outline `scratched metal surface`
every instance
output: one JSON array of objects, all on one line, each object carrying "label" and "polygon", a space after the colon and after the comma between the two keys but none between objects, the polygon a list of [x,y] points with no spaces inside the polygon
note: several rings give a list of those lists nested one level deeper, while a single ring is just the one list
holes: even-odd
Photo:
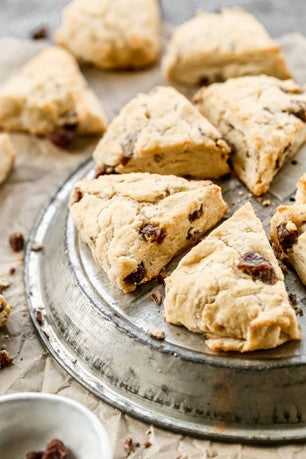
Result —
[{"label": "scratched metal surface", "polygon": [[[214,354],[205,346],[202,336],[163,322],[162,311],[151,299],[151,292],[158,290],[163,293],[162,287],[154,281],[139,288],[136,293],[126,295],[111,285],[106,276],[94,263],[87,247],[80,241],[67,212],[67,198],[75,181],[85,176],[93,177],[93,165],[88,161],[68,179],[42,211],[33,230],[31,240],[44,244],[44,252],[31,252],[31,241],[27,247],[25,279],[29,309],[39,334],[55,358],[80,382],[95,394],[122,410],[148,421],[169,429],[199,436],[239,441],[274,442],[306,440],[306,361],[305,338],[300,343],[292,342],[273,350],[246,354]],[[225,199],[230,205],[231,213],[247,200],[251,201],[267,230],[271,214],[282,201],[288,203],[295,192],[294,184],[305,168],[305,148],[296,156],[297,164],[288,163],[279,174],[265,197],[274,203],[266,208],[248,193],[241,183],[233,177],[221,183]],[[295,293],[302,308],[306,306],[305,291],[294,273],[289,270],[286,279],[288,290]],[[166,337],[163,347],[147,333],[152,327],[164,330]],[[46,319],[42,327],[35,318],[35,310],[42,307]],[[306,338],[306,322],[304,317],[297,317]],[[168,269],[173,269],[178,260],[174,260]]]}]

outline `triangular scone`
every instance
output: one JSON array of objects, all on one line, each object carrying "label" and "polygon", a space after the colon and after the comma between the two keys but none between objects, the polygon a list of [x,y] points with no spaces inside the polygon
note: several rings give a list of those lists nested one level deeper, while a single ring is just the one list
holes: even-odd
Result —
[{"label": "triangular scone", "polygon": [[273,243],[273,247],[283,261],[288,261],[294,267],[302,282],[306,285],[306,204],[295,204],[291,206],[279,206],[271,221],[271,226],[270,237]]},{"label": "triangular scone", "polygon": [[224,137],[233,148],[233,152],[231,158],[233,167],[239,178],[243,181],[253,194],[260,195],[267,191],[275,175],[283,165],[286,159],[292,157],[306,140],[306,92],[298,85],[291,80],[282,81],[272,77],[263,75],[259,76],[237,78],[228,80],[224,83],[216,83],[206,88],[202,88],[197,94],[195,99],[199,104],[200,110],[219,130]]},{"label": "triangular scone", "polygon": [[229,172],[227,161],[230,149],[217,130],[198,111],[185,97],[173,88],[160,86],[155,88],[148,94],[140,94],[126,105],[112,122],[103,138],[98,145],[93,155],[99,170],[106,173],[115,171],[119,173],[132,172],[146,172],[184,176],[191,176],[195,178],[217,178]]},{"label": "triangular scone", "polygon": [[284,282],[284,277],[268,241],[260,221],[256,216],[249,202],[235,212],[233,216],[214,230],[182,259],[178,266],[166,280],[165,317],[167,322],[186,326],[190,331],[206,333],[206,343],[212,350],[235,351],[245,352],[260,349],[273,348],[291,339],[301,339],[301,334],[294,311],[289,302]]},{"label": "triangular scone", "polygon": [[298,180],[297,185],[297,189],[296,196],[295,200],[296,204],[306,204],[306,173],[304,173],[302,177]]},{"label": "triangular scone", "polygon": [[0,294],[0,327],[4,327],[6,324],[8,318],[11,311],[11,309],[4,297]]},{"label": "triangular scone", "polygon": [[17,75],[8,80],[0,90],[0,127],[7,130],[29,132],[33,134],[44,135],[51,133],[60,128],[74,129],[79,134],[102,134],[106,128],[106,118],[96,97],[83,77],[73,56],[62,48],[53,46],[46,48],[33,57],[30,61],[21,68]]},{"label": "triangular scone", "polygon": [[131,174],[103,176],[92,180],[85,179],[77,183],[70,200],[71,214],[76,227],[79,231],[84,242],[88,244],[97,263],[104,269],[112,283],[125,292],[133,291],[137,285],[145,282],[158,275],[161,270],[176,254],[197,241],[204,233],[218,222],[226,211],[227,207],[222,198],[221,189],[209,181],[189,181],[180,177],[143,173],[131,173]]},{"label": "triangular scone", "polygon": [[223,81],[229,78],[247,75],[257,75],[261,74],[272,75],[282,79],[291,77],[283,55],[278,45],[274,42],[261,24],[251,15],[239,9],[225,9],[219,12],[207,12],[201,11],[193,18],[177,28],[169,42],[163,64],[164,71],[169,79],[187,84],[210,83],[216,81]]},{"label": "triangular scone", "polygon": [[91,63],[103,69],[127,69],[143,67],[153,63],[158,57],[161,45],[161,27],[158,0],[74,0],[63,10],[61,27],[55,32],[54,37],[55,41],[69,49],[79,60]]},{"label": "triangular scone", "polygon": [[7,178],[12,169],[14,165],[16,156],[15,151],[10,138],[8,134],[0,134],[0,185]]}]

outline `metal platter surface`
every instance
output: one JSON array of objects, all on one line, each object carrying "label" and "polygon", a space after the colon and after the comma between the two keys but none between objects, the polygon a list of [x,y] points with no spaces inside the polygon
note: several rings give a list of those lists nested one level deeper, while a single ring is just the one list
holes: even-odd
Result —
[{"label": "metal platter surface", "polygon": [[[26,252],[25,284],[29,311],[39,335],[50,352],[65,369],[91,392],[121,410],[146,421],[177,432],[228,441],[277,443],[306,440],[306,322],[304,316],[298,318],[303,331],[304,341],[288,343],[274,350],[239,355],[235,353],[213,354],[204,344],[203,337],[182,328],[166,324],[163,320],[163,308],[156,305],[151,298],[152,292],[159,290],[163,295],[163,287],[155,281],[142,286],[134,294],[124,294],[110,284],[104,272],[94,263],[89,250],[81,241],[68,214],[67,203],[70,191],[77,180],[94,175],[92,162],[88,161],[62,184],[39,214],[32,232]],[[221,183],[225,200],[230,204],[231,213],[249,199],[267,230],[271,214],[281,202],[289,203],[295,191],[294,184],[304,170],[289,162],[278,175],[265,199],[272,203],[266,207],[249,195],[243,186],[232,176]],[[293,272],[288,271],[286,278],[288,290],[296,294],[299,306],[306,305],[305,290]],[[150,338],[149,329],[162,329],[167,337],[163,342]],[[41,243],[44,249],[39,253],[32,250],[33,241]],[[42,324],[37,319],[37,310],[42,310],[44,320]],[[305,149],[296,158],[301,165]],[[172,270],[178,260],[174,260],[167,270]]]}]

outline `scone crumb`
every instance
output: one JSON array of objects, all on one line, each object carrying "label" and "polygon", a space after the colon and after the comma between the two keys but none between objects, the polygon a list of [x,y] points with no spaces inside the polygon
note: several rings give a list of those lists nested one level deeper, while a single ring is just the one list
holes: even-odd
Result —
[{"label": "scone crumb", "polygon": [[145,431],[146,435],[150,435],[152,433],[150,429],[149,428],[146,432]]},{"label": "scone crumb", "polygon": [[244,194],[242,190],[241,189],[238,193],[239,196],[243,196],[243,194]]},{"label": "scone crumb", "polygon": [[158,291],[151,293],[151,296],[155,303],[159,306],[162,304],[162,296],[160,292]]},{"label": "scone crumb", "polygon": [[0,277],[0,294],[6,289],[10,287],[11,283],[6,277]]},{"label": "scone crumb", "polygon": [[6,350],[4,350],[4,349],[0,351],[0,370],[6,367],[8,367],[13,364],[13,359]]},{"label": "scone crumb", "polygon": [[133,451],[134,453],[134,450],[133,439],[129,437],[128,439],[127,437],[124,443],[124,449],[127,454],[128,457]]},{"label": "scone crumb", "polygon": [[155,329],[153,329],[149,331],[150,336],[155,339],[160,340],[164,340],[165,338],[165,333],[161,330]]},{"label": "scone crumb", "polygon": [[41,243],[34,241],[32,245],[31,250],[35,252],[38,252],[42,251],[43,247],[43,245]]},{"label": "scone crumb", "polygon": [[33,40],[37,40],[44,39],[48,37],[48,30],[46,26],[45,26],[42,25],[37,28],[31,33],[31,37]]},{"label": "scone crumb", "polygon": [[146,448],[146,449],[151,447],[152,445],[153,444],[149,441],[145,441],[147,442],[144,442],[144,448]]},{"label": "scone crumb", "polygon": [[36,316],[37,322],[41,325],[43,323],[44,319],[43,314],[41,310],[37,310],[36,312]]},{"label": "scone crumb", "polygon": [[15,267],[11,267],[9,270],[8,274],[10,275],[8,276],[13,276],[15,274],[16,270],[16,268]]},{"label": "scone crumb", "polygon": [[14,252],[19,252],[23,250],[24,246],[24,237],[22,233],[20,232],[14,232],[16,233],[12,233],[9,238],[9,243],[11,247]]},{"label": "scone crumb", "polygon": [[293,307],[293,308],[297,305],[297,301],[296,294],[290,293],[289,294],[289,300],[291,304]]},{"label": "scone crumb", "polygon": [[273,204],[271,200],[269,199],[265,199],[267,200],[263,200],[262,204],[264,207],[268,207]]}]

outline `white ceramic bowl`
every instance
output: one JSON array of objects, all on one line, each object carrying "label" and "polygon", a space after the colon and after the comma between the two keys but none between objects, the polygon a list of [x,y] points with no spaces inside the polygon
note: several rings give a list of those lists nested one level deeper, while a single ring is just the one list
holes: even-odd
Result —
[{"label": "white ceramic bowl", "polygon": [[43,450],[49,441],[55,438],[62,440],[74,455],[76,459],[112,459],[111,447],[104,427],[93,413],[82,405],[65,397],[42,393],[19,393],[0,397],[0,459],[25,459],[26,452],[31,451]]}]

